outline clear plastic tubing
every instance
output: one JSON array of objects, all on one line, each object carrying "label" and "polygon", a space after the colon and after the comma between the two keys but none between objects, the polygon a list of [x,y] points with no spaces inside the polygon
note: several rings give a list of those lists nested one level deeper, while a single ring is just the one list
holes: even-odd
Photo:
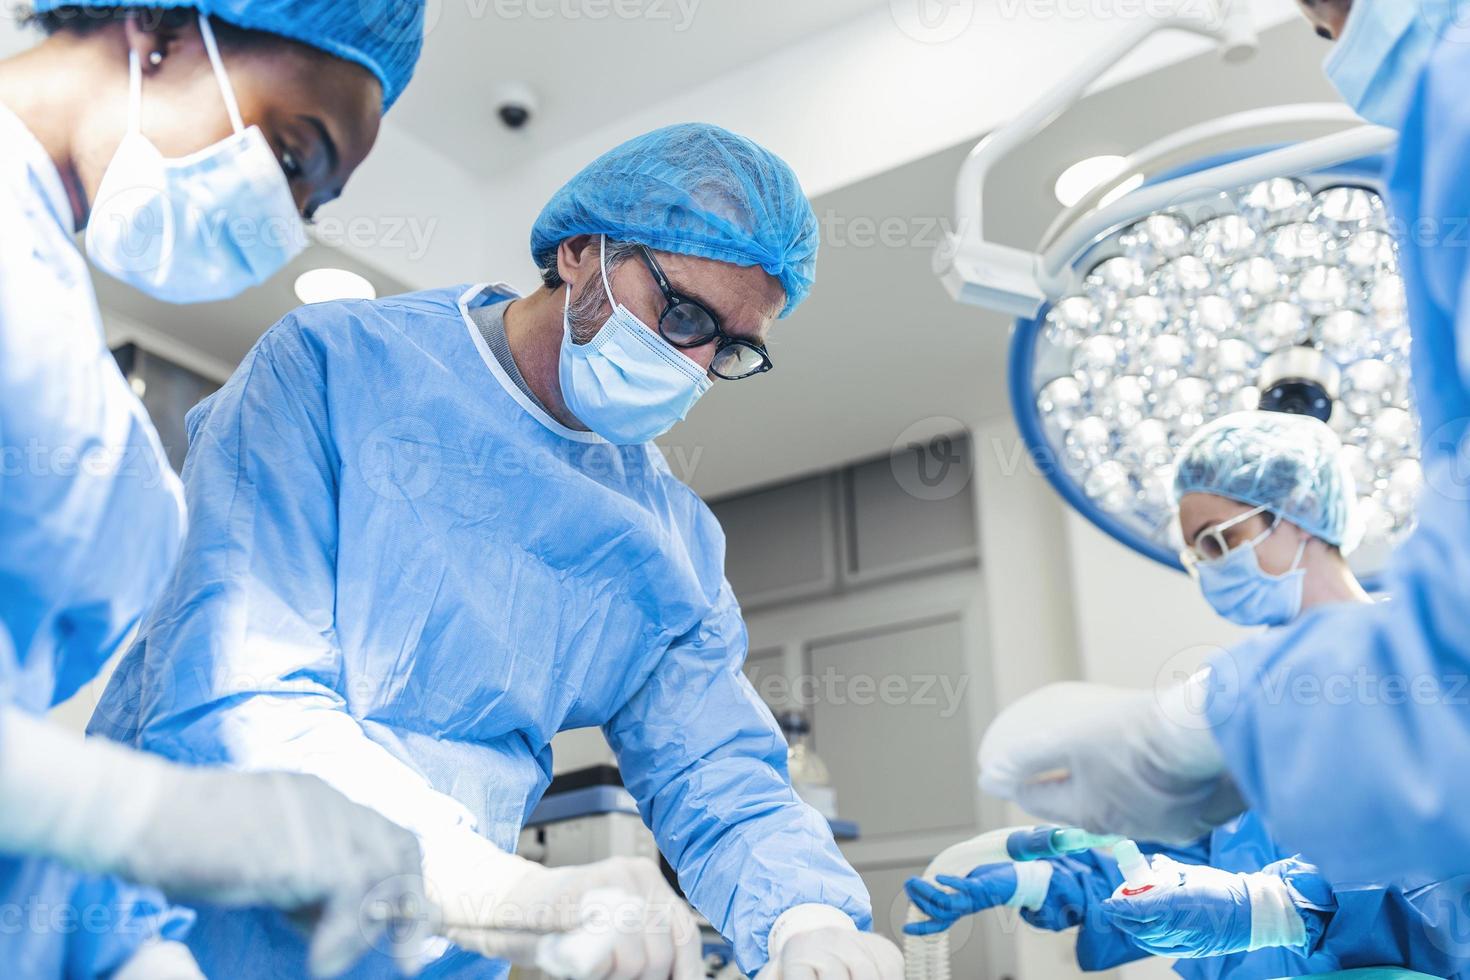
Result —
[{"label": "clear plastic tubing", "polygon": [[[932,879],[939,875],[964,876],[978,866],[1009,861],[1028,861],[1048,858],[1095,848],[1111,848],[1125,841],[1122,837],[1097,835],[1075,828],[1066,828],[1048,825],[1006,828],[988,832],[949,848],[939,854],[924,871],[923,878]],[[906,980],[950,980],[949,933],[942,932],[929,936],[904,936],[904,944]],[[907,919],[909,923],[925,921],[927,916],[910,904]]]}]

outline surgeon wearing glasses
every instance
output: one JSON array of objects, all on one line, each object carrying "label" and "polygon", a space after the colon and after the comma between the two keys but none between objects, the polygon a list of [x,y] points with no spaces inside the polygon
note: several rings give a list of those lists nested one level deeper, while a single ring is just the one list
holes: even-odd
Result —
[{"label": "surgeon wearing glasses", "polygon": [[[707,506],[672,474],[655,444],[716,383],[751,384],[773,364],[765,346],[775,321],[799,307],[814,282],[818,222],[792,170],[769,150],[716,126],[687,124],[654,131],[608,151],[555,193],[530,231],[541,286],[523,297],[503,285],[456,286],[378,301],[306,305],[269,330],[224,388],[193,411],[186,488],[193,518],[175,582],[106,691],[94,728],[171,756],[311,772],[419,834],[428,890],[442,908],[449,947],[425,948],[429,975],[496,978],[529,956],[495,928],[518,911],[559,910],[552,926],[578,932],[610,888],[641,900],[647,915],[623,915],[614,958],[562,972],[576,980],[699,980],[699,931],[651,862],[625,860],[549,870],[509,853],[552,775],[551,739],[560,730],[599,726],[617,756],[623,779],[690,900],[732,942],[745,972],[812,980],[898,980],[903,960],[894,944],[872,933],[869,897],[820,816],[791,790],[783,734],[742,673],[748,636],[724,570],[724,534]],[[204,908],[190,943],[205,970],[247,979],[295,975],[304,950],[276,913]]]},{"label": "surgeon wearing glasses", "polygon": [[[1390,603],[1332,604],[1211,659],[1211,673],[1160,696],[1171,704],[1203,686],[1205,696],[1192,724],[1172,724],[1146,691],[1137,711],[1099,710],[1038,738],[1012,711],[1053,716],[1071,697],[1066,691],[1040,692],[1004,712],[982,744],[982,780],[989,791],[1056,820],[1141,836],[1187,840],[1236,812],[1224,804],[1230,794],[1249,801],[1281,841],[1309,851],[1331,879],[1344,881],[1377,880],[1410,873],[1440,880],[1470,872],[1470,798],[1462,760],[1470,756],[1470,715],[1464,695],[1470,682],[1470,469],[1470,327],[1465,244],[1452,230],[1470,207],[1470,183],[1462,179],[1470,153],[1470,4],[1463,0],[1298,0],[1315,30],[1330,41],[1323,70],[1345,101],[1366,120],[1395,129],[1400,141],[1385,174],[1395,226],[1417,232],[1398,237],[1412,337],[1412,380],[1420,424],[1424,492],[1417,503],[1417,529],[1399,544],[1383,576]],[[1297,686],[1320,689],[1363,674],[1380,682],[1381,692],[1333,699],[1281,697]],[[1086,789],[1101,784],[1130,786],[1131,799],[1112,797],[1104,808]]]},{"label": "surgeon wearing glasses", "polygon": [[[1083,970],[1105,970],[1148,955],[1176,957],[1175,971],[1187,980],[1255,980],[1373,966],[1405,966],[1437,976],[1463,976],[1470,967],[1470,951],[1459,941],[1443,910],[1462,907],[1466,884],[1415,879],[1333,886],[1304,855],[1276,843],[1257,813],[1246,811],[1188,845],[1140,844],[1160,881],[1172,884],[1131,896],[1117,891],[1123,880],[1115,860],[1097,852],[1035,862],[985,865],[960,878],[912,879],[905,886],[911,899],[930,919],[905,928],[920,935],[946,930],[960,917],[1000,906],[1014,907],[1035,927],[1054,932],[1077,927],[1076,956]],[[1203,428],[1180,450],[1172,490],[1185,547],[1182,558],[1215,612],[1238,625],[1280,627],[1327,605],[1371,602],[1345,559],[1359,539],[1355,487],[1334,432],[1315,418],[1266,412],[1229,415]]]}]

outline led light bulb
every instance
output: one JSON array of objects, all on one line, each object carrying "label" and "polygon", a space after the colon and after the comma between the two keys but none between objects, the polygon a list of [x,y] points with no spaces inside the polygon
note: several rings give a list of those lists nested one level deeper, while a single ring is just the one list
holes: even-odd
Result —
[{"label": "led light bulb", "polygon": [[1085,404],[1082,385],[1073,377],[1068,376],[1055,379],[1044,386],[1039,393],[1037,401],[1038,407],[1047,422],[1063,430],[1070,429],[1082,415]]},{"label": "led light bulb", "polygon": [[1214,218],[1201,224],[1195,230],[1192,243],[1194,254],[1213,267],[1223,267],[1250,257],[1258,246],[1259,237],[1253,226],[1240,215],[1232,214]]},{"label": "led light bulb", "polygon": [[1282,272],[1289,272],[1324,263],[1328,256],[1328,238],[1319,226],[1309,223],[1295,223],[1278,227],[1269,234],[1267,248],[1267,255]]},{"label": "led light bulb", "polygon": [[1122,234],[1120,242],[1124,254],[1138,262],[1143,269],[1150,271],[1188,252],[1191,244],[1191,227],[1181,216],[1174,214],[1155,214],[1135,224]]},{"label": "led light bulb", "polygon": [[1347,267],[1356,275],[1364,278],[1375,277],[1386,271],[1397,271],[1398,265],[1396,243],[1391,235],[1384,231],[1370,230],[1351,235],[1341,247],[1340,253]]},{"label": "led light bulb", "polygon": [[1154,390],[1158,390],[1169,387],[1190,366],[1190,350],[1186,341],[1176,334],[1163,334],[1153,338],[1139,348],[1133,356],[1132,368],[1142,376],[1147,387]]},{"label": "led light bulb", "polygon": [[1317,322],[1315,329],[1318,341],[1324,353],[1342,365],[1373,356],[1378,348],[1372,325],[1365,315],[1352,310],[1341,310],[1327,315]]},{"label": "led light bulb", "polygon": [[1118,457],[1134,473],[1147,473],[1166,468],[1171,464],[1174,454],[1168,426],[1158,419],[1149,418],[1143,420],[1121,433]]},{"label": "led light bulb", "polygon": [[1274,263],[1263,256],[1245,260],[1227,269],[1224,274],[1228,292],[1241,311],[1249,311],[1276,300],[1286,292],[1288,278]]},{"label": "led light bulb", "polygon": [[1343,373],[1343,388],[1341,399],[1351,412],[1359,416],[1375,415],[1377,411],[1388,406],[1392,402],[1395,379],[1395,373],[1392,367],[1379,359],[1367,359],[1350,364]]},{"label": "led light bulb", "polygon": [[1073,375],[1093,390],[1103,387],[1112,376],[1122,353],[1122,343],[1112,336],[1097,335],[1086,339],[1076,347],[1072,360]]},{"label": "led light bulb", "polygon": [[1287,178],[1274,178],[1260,183],[1246,190],[1239,202],[1240,212],[1257,230],[1264,230],[1306,218],[1311,211],[1313,204],[1312,197],[1306,186],[1299,181]]},{"label": "led light bulb", "polygon": [[1093,300],[1085,296],[1071,296],[1062,300],[1047,313],[1047,339],[1055,345],[1067,349],[1075,348],[1084,338],[1098,331],[1101,320],[1101,314]]},{"label": "led light bulb", "polygon": [[1126,342],[1135,342],[1162,332],[1170,325],[1171,318],[1168,307],[1160,298],[1150,295],[1129,298],[1120,307],[1115,318],[1110,323],[1110,329],[1115,332]]},{"label": "led light bulb", "polygon": [[1385,219],[1385,210],[1381,198],[1376,194],[1361,187],[1342,186],[1325,189],[1316,196],[1313,220],[1333,234],[1345,235],[1374,228],[1382,224]]},{"label": "led light bulb", "polygon": [[1210,290],[1214,284],[1214,277],[1209,267],[1196,256],[1188,255],[1176,259],[1161,267],[1151,280],[1150,291],[1174,307],[1185,307],[1191,305],[1193,300]]},{"label": "led light bulb", "polygon": [[1348,277],[1340,268],[1325,265],[1308,268],[1302,275],[1297,284],[1298,298],[1302,309],[1312,316],[1324,316],[1345,307],[1351,294],[1351,283]]},{"label": "led light bulb", "polygon": [[1114,308],[1130,296],[1141,294],[1146,288],[1146,275],[1142,266],[1134,259],[1124,256],[1117,256],[1101,263],[1090,273],[1086,280],[1087,292],[1102,309],[1107,310]]},{"label": "led light bulb", "polygon": [[1127,470],[1119,462],[1108,460],[1099,463],[1089,469],[1084,478],[1084,492],[1107,512],[1120,512],[1129,508],[1134,501],[1134,494]]},{"label": "led light bulb", "polygon": [[1145,419],[1148,406],[1148,387],[1144,379],[1135,375],[1123,375],[1114,378],[1097,393],[1095,400],[1095,412],[1116,431],[1125,431]]},{"label": "led light bulb", "polygon": [[1065,439],[1065,447],[1068,458],[1076,467],[1083,468],[1095,466],[1110,455],[1112,447],[1111,431],[1105,421],[1095,416],[1089,416],[1079,420],[1067,433]]},{"label": "led light bulb", "polygon": [[1252,320],[1249,329],[1249,334],[1263,353],[1271,353],[1305,342],[1311,324],[1307,315],[1299,306],[1285,302],[1276,302],[1263,307]]}]

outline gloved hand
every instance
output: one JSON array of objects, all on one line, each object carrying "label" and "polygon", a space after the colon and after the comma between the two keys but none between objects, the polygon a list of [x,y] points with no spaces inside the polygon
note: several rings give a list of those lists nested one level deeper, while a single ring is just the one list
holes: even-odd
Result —
[{"label": "gloved hand", "polygon": [[879,935],[859,931],[850,916],[833,907],[816,904],[804,904],[789,909],[776,920],[768,939],[768,963],[759,973],[757,980],[902,980],[904,973],[903,955],[895,944]]},{"label": "gloved hand", "polygon": [[[171,896],[228,905],[268,905],[297,912],[314,925],[309,960],[312,973],[325,977],[344,972],[398,922],[422,920],[429,910],[423,894],[419,848],[413,835],[371,810],[351,802],[317,778],[292,773],[244,773],[182,766],[99,739],[85,739],[41,719],[8,708],[0,712],[0,851],[48,855],[85,871],[107,873],[161,889]],[[422,935],[389,932],[389,949],[405,971],[414,971]]]},{"label": "gloved hand", "polygon": [[1273,947],[1292,947],[1305,954],[1309,940],[1308,923],[1317,927],[1316,914],[1299,910],[1291,890],[1280,875],[1268,870],[1240,875],[1208,866],[1182,864],[1160,854],[1150,861],[1158,884],[1138,894],[1129,895],[1126,884],[1100,906],[1100,912],[1143,948],[1157,955],[1186,958],[1212,957]]},{"label": "gloved hand", "polygon": [[984,736],[980,750],[981,786],[986,792],[1011,800],[1038,817],[1099,832],[1167,842],[1195,840],[1246,807],[1224,769],[1223,760],[1202,714],[1209,681],[1205,671],[1183,684],[1156,694],[1082,683],[1051,684],[1016,702],[1000,714]]},{"label": "gloved hand", "polygon": [[915,906],[929,917],[929,921],[906,924],[904,932],[914,935],[929,935],[947,930],[962,917],[1000,906],[1019,909],[1023,918],[1034,927],[1048,931],[1061,931],[1080,925],[1086,912],[1088,895],[1071,869],[1050,860],[992,864],[976,868],[964,877],[941,875],[936,880],[943,888],[922,878],[910,878],[905,885],[906,892]]},{"label": "gloved hand", "polygon": [[444,936],[465,949],[572,980],[699,980],[704,976],[699,930],[690,910],[666,883],[656,864],[646,859],[614,858],[587,865],[549,868],[503,852],[487,841],[465,831],[455,840],[442,839],[427,844],[426,872],[430,894],[444,911]]}]

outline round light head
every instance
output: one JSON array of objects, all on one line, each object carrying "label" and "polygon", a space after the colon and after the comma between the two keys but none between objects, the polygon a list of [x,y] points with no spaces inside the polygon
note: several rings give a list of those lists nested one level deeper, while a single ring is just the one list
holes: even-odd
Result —
[{"label": "round light head", "polygon": [[1175,453],[1197,428],[1232,411],[1260,408],[1314,416],[1328,423],[1341,438],[1369,524],[1367,547],[1353,557],[1359,573],[1377,572],[1357,561],[1378,562],[1412,527],[1420,480],[1417,419],[1408,384],[1409,335],[1396,247],[1387,233],[1377,172],[1366,164],[1308,178],[1279,178],[1151,215],[1098,241],[1075,261],[1071,289],[1037,319],[1020,323],[1012,341],[1013,408],[1035,458],[1052,461],[1047,476],[1070,503],[1106,531],[1142,553],[1177,566],[1177,532],[1167,486]]}]

